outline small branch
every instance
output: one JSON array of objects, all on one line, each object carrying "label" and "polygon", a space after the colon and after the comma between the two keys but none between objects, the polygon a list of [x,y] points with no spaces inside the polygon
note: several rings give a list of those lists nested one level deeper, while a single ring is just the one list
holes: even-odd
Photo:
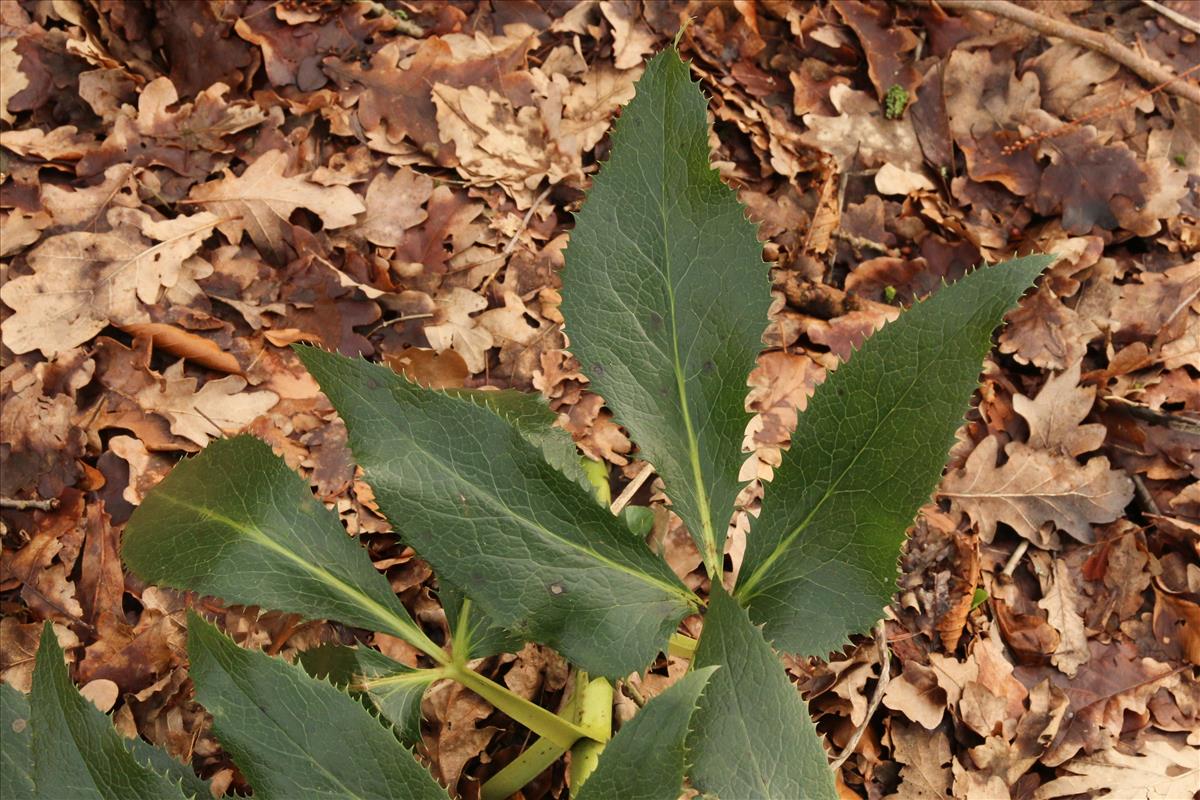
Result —
[{"label": "small branch", "polygon": [[1200,34],[1200,23],[1195,20],[1160,3],[1155,0],[1142,0],[1142,3],[1174,22],[1178,25],[1194,33]]},{"label": "small branch", "polygon": [[1045,35],[1057,37],[1096,51],[1125,67],[1151,84],[1163,84],[1164,90],[1200,106],[1200,86],[1182,80],[1166,66],[1139,54],[1110,36],[1075,24],[1050,18],[1030,8],[1019,6],[1007,0],[931,0],[943,8],[981,11],[1016,22]]},{"label": "small branch", "polygon": [[31,499],[27,500],[4,497],[0,497],[0,508],[6,508],[18,510],[26,510],[33,509],[47,511],[57,508],[58,504],[57,498],[45,499]]},{"label": "small branch", "polygon": [[520,225],[510,238],[501,253],[493,258],[506,260],[492,271],[483,282],[479,291],[481,295],[487,291],[492,281],[506,262],[507,257],[512,253],[516,246],[520,236],[528,226],[536,210],[557,184],[550,184],[539,194],[525,214]]},{"label": "small branch", "polygon": [[1007,561],[1002,571],[1002,574],[1011,577],[1028,548],[1030,544],[1028,540],[1022,539]]},{"label": "small branch", "polygon": [[881,703],[884,692],[890,681],[890,651],[886,630],[885,620],[880,620],[875,627],[874,636],[880,657],[881,665],[880,675],[868,706],[865,718],[854,731],[841,754],[830,763],[831,770],[837,771],[855,751],[868,725]]},{"label": "small branch", "polygon": [[647,462],[630,483],[624,488],[619,496],[611,503],[610,510],[613,515],[619,515],[635,494],[654,471],[653,465]]}]

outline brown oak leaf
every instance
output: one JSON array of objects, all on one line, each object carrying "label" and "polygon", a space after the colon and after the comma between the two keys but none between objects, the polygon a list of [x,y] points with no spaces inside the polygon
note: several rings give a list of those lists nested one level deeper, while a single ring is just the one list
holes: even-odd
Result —
[{"label": "brown oak leaf", "polygon": [[279,261],[284,260],[286,254],[285,243],[289,217],[298,208],[303,207],[312,211],[321,218],[326,228],[333,229],[355,224],[355,215],[364,211],[365,207],[356,193],[346,186],[322,186],[309,180],[303,175],[284,176],[290,159],[282,150],[271,150],[257,157],[239,177],[227,169],[223,177],[194,187],[189,194],[189,201],[203,204],[224,219],[216,226],[232,243],[237,244],[247,232],[258,247]]},{"label": "brown oak leaf", "polygon": [[1040,547],[1051,550],[1057,539],[1045,526],[1048,522],[1085,544],[1094,541],[1093,523],[1109,522],[1120,516],[1133,495],[1133,482],[1123,472],[1112,470],[1106,457],[1097,455],[1082,466],[1075,459],[1012,442],[1005,447],[1008,462],[996,467],[999,439],[990,435],[978,445],[961,468],[944,476],[939,493],[965,512],[978,524],[983,541],[992,542],[998,522],[1003,522]]},{"label": "brown oak leaf", "polygon": [[145,306],[157,303],[164,288],[177,287],[193,296],[200,293],[193,280],[212,272],[206,261],[192,258],[219,219],[209,212],[158,221],[139,209],[111,208],[107,215],[113,230],[100,233],[75,231],[50,237],[27,255],[33,274],[11,279],[0,291],[0,299],[15,311],[3,327],[3,343],[15,352],[24,353],[37,349],[49,357],[88,341],[110,323],[150,322]]}]

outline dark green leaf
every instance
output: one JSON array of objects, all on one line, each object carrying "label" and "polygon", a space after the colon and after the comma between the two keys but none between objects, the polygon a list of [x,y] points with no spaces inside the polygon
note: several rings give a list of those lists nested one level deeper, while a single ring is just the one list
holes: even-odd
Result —
[{"label": "dark green leaf", "polygon": [[[442,604],[457,648],[461,646],[462,652],[454,653],[464,661],[502,653],[518,652],[522,645],[521,638],[499,626],[476,604],[467,600],[464,594],[446,580],[439,578],[438,597]],[[465,619],[463,618],[464,602],[467,602]]]},{"label": "dark green leaf", "polygon": [[448,394],[486,406],[516,429],[526,440],[541,450],[545,460],[572,480],[584,486],[589,484],[581,462],[581,457],[571,436],[566,430],[555,425],[557,417],[540,395],[512,390],[495,391],[452,388],[444,391]]},{"label": "dark green leaf", "polygon": [[31,749],[30,712],[28,700],[23,694],[8,684],[0,684],[0,796],[7,800],[27,800],[34,797],[33,760]]},{"label": "dark green leaf", "polygon": [[150,582],[219,597],[226,601],[292,612],[308,618],[329,619],[395,635],[432,655],[441,653],[417,627],[382,575],[373,568],[366,552],[347,535],[336,515],[316,500],[305,482],[261,441],[249,436],[214,441],[201,454],[181,462],[135,511],[124,532],[123,558],[133,571]]},{"label": "dark green leaf", "polygon": [[140,739],[124,739],[123,743],[129,748],[136,761],[181,786],[184,794],[199,800],[209,800],[211,796],[211,782],[200,778],[189,764],[182,763],[166,751]]},{"label": "dark green leaf", "polygon": [[356,648],[328,644],[300,653],[299,659],[306,671],[314,677],[328,680],[338,686],[365,697],[377,712],[394,725],[403,742],[414,745],[420,741],[421,701],[425,691],[432,682],[442,676],[439,670],[415,669],[402,664],[375,650],[361,647]]},{"label": "dark green leaf", "polygon": [[692,718],[702,691],[717,666],[693,671],[651,701],[628,722],[606,746],[596,769],[585,783],[575,800],[607,800],[614,797],[623,800],[676,800],[681,793],[683,779],[688,765],[685,743]]},{"label": "dark green leaf", "polygon": [[129,751],[109,719],[79,693],[70,680],[62,651],[48,621],[44,627],[35,661],[32,692],[30,697],[34,785],[40,798],[102,798],[106,800],[179,800],[185,796],[179,786],[139,763]]},{"label": "dark green leaf", "polygon": [[718,584],[714,587],[693,667],[721,666],[710,680],[693,721],[688,744],[693,765],[688,773],[695,788],[725,798],[741,800],[800,798],[807,800],[832,800],[838,796],[823,747],[798,690],[790,682],[779,659],[742,608]]},{"label": "dark green leaf", "polygon": [[348,426],[350,445],[385,514],[400,528],[402,536],[447,580],[464,591],[497,623],[523,638],[553,646],[587,671],[608,676],[625,675],[649,663],[690,608],[692,595],[659,560],[580,487],[544,461],[541,451],[487,406],[413,384],[385,368],[306,347],[296,349]]},{"label": "dark green leaf", "polygon": [[733,193],[710,166],[705,98],[673,48],[652,59],[613,131],[613,156],[602,168],[578,217],[566,254],[562,307],[572,349],[592,383],[664,479],[666,489],[712,570],[717,568],[739,483],[743,435],[748,419],[744,409],[747,377],[759,352],[769,304],[769,278],[755,230]]},{"label": "dark green leaf", "polygon": [[845,643],[849,634],[869,630],[894,592],[899,545],[919,506],[928,501],[941,473],[955,431],[961,424],[996,325],[1054,256],[1032,256],[978,270],[910,309],[873,336],[820,386],[801,417],[790,447],[766,492],[760,517],[754,521],[736,594],[778,647],[795,653],[825,655]]},{"label": "dark green leaf", "polygon": [[447,794],[407,749],[358,702],[332,685],[308,676],[301,668],[261,653],[243,649],[193,612],[188,619],[188,649],[197,698],[213,716],[215,734],[260,798],[380,798],[446,800]]}]

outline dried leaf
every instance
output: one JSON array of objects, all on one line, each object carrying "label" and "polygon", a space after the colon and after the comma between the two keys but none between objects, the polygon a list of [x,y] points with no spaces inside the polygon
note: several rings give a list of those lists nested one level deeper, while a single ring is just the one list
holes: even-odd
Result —
[{"label": "dried leaf", "polygon": [[1132,481],[1121,472],[1110,469],[1107,458],[1098,455],[1081,466],[1074,459],[1031,448],[1019,442],[1011,442],[1004,448],[1009,461],[996,467],[999,439],[991,436],[981,441],[963,467],[945,475],[939,492],[978,523],[983,541],[992,542],[998,522],[1004,522],[1040,547],[1047,548],[1052,545],[1051,533],[1044,528],[1047,522],[1085,544],[1094,541],[1093,523],[1109,522],[1119,517],[1134,495]]},{"label": "dried leaf", "polygon": [[303,175],[285,176],[290,159],[283,150],[271,150],[255,158],[239,177],[227,169],[223,177],[194,187],[187,197],[193,202],[203,204],[225,219],[217,227],[232,243],[237,244],[247,232],[257,246],[279,261],[285,260],[285,243],[289,217],[297,208],[304,207],[319,215],[327,229],[334,229],[354,224],[355,215],[365,210],[363,203],[352,190],[344,186],[322,186],[308,180]]}]

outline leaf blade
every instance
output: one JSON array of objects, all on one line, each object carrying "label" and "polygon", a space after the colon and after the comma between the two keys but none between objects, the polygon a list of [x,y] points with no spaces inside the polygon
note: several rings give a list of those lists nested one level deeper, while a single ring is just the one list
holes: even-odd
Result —
[{"label": "leaf blade", "polygon": [[317,619],[330,619],[399,636],[436,659],[445,655],[419,630],[384,578],[371,565],[365,551],[348,537],[336,516],[317,501],[303,480],[262,442],[248,435],[213,442],[198,455],[179,464],[146,498],[127,524],[122,547],[123,558],[133,571],[149,582],[222,598],[228,602],[263,606]]},{"label": "leaf blade", "polygon": [[391,723],[404,743],[412,745],[420,742],[421,702],[425,691],[432,682],[444,676],[440,669],[429,670],[415,669],[400,663],[377,651],[362,647],[353,648],[329,643],[300,653],[299,661],[310,676],[332,682],[336,686],[364,696],[374,709]]},{"label": "leaf blade", "polygon": [[652,700],[629,721],[605,747],[597,767],[578,793],[577,800],[601,800],[618,797],[624,800],[675,800],[679,797],[687,765],[685,742],[698,701],[713,672],[719,669],[714,666],[693,671]]},{"label": "leaf blade", "polygon": [[702,697],[687,744],[695,760],[689,775],[694,786],[702,791],[741,800],[801,797],[811,800],[832,800],[838,796],[823,746],[797,688],[792,685],[774,651],[737,603],[718,584],[714,589],[693,664],[697,668],[719,665]]},{"label": "leaf blade", "polygon": [[790,448],[767,491],[759,519],[754,524],[735,594],[778,647],[795,653],[825,655],[842,644],[849,633],[866,631],[879,617],[894,590],[897,550],[918,508],[931,497],[992,339],[991,334],[1004,315],[1054,257],[1031,256],[976,271],[906,312],[874,335],[818,389],[801,418]]},{"label": "leaf blade", "polygon": [[327,683],[310,677],[299,667],[257,652],[243,649],[192,611],[188,621],[188,651],[198,699],[213,716],[215,734],[258,794],[265,797],[412,798],[419,800],[445,800],[449,796],[399,740],[354,699]]},{"label": "leaf blade", "polygon": [[307,347],[295,349],[347,424],[351,449],[387,518],[403,525],[401,534],[447,581],[466,592],[496,623],[523,637],[554,646],[589,672],[610,676],[626,674],[647,665],[691,606],[692,595],[651,552],[621,529],[620,523],[578,486],[545,461],[540,450],[490,408],[463,397],[417,386],[386,368]]},{"label": "leaf blade", "polygon": [[613,156],[600,172],[580,213],[565,255],[563,308],[572,347],[593,384],[657,470],[711,571],[717,569],[734,500],[740,488],[741,442],[748,419],[743,406],[747,378],[759,350],[769,302],[768,274],[754,229],[733,193],[710,167],[705,100],[675,50],[670,47],[651,61],[613,132]]},{"label": "leaf blade", "polygon": [[102,798],[109,800],[179,800],[185,796],[178,786],[137,762],[107,717],[81,695],[71,682],[61,649],[48,621],[44,626],[36,659],[30,703],[34,781],[38,797]]},{"label": "leaf blade", "polygon": [[0,795],[11,800],[26,800],[35,796],[33,777],[33,757],[31,747],[31,735],[29,727],[30,713],[29,701],[22,693],[9,684],[0,684],[0,756]]}]

